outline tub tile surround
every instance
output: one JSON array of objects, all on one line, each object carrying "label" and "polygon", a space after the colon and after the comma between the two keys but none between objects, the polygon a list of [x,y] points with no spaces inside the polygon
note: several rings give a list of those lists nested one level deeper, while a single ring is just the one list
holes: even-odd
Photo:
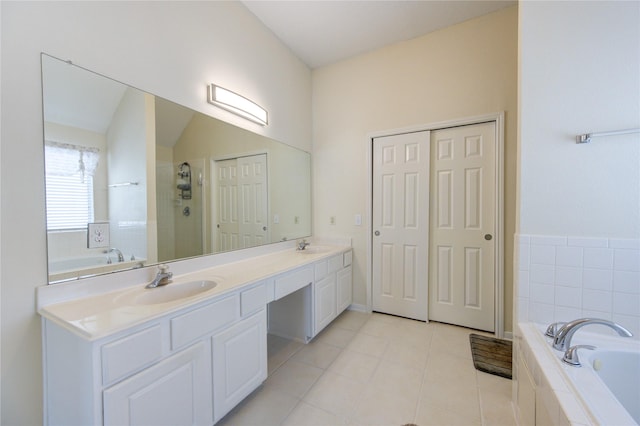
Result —
[{"label": "tub tile surround", "polygon": [[[518,370],[520,359],[529,371],[536,388],[536,415],[556,425],[596,425],[601,423],[588,407],[566,375],[571,373],[570,367],[562,365],[542,334],[544,327],[552,322],[567,321],[583,317],[596,317],[614,321],[629,329],[634,335],[633,339],[640,340],[640,240],[536,235],[515,235],[514,269],[518,271],[514,288],[516,297],[514,335],[514,368],[513,401],[517,406],[518,398],[518,380],[525,380],[524,373]],[[577,334],[576,343],[592,343],[590,339],[615,339],[616,333],[607,327],[594,325]]]},{"label": "tub tile surround", "polygon": [[[518,370],[524,365],[535,385],[535,401],[536,421],[541,420],[540,424],[569,425],[627,425],[636,424],[603,383],[594,377],[590,366],[578,368],[563,364],[560,360],[562,353],[551,348],[551,339],[544,336],[545,325],[530,323],[518,323],[515,331],[514,348],[514,379],[512,388],[514,405],[517,411],[519,406],[518,381],[525,380],[525,372]],[[635,340],[603,335],[599,333],[584,332],[574,337],[574,344],[594,344],[598,348],[610,350],[636,351],[640,348],[640,344]],[[590,352],[583,357],[583,362],[591,362]]]},{"label": "tub tile surround", "polygon": [[[517,303],[517,318],[519,322],[532,322],[547,324],[557,321],[567,321],[582,317],[597,317],[615,321],[629,329],[636,339],[640,339],[640,240],[529,235],[515,235],[515,268],[518,272],[516,285]],[[610,334],[611,329],[595,326],[589,328]]]},{"label": "tub tile surround", "polygon": [[513,401],[517,408],[519,399],[517,381],[523,379],[524,372],[519,371],[521,360],[530,373],[536,388],[535,404],[536,415],[540,417],[540,413],[543,408],[547,417],[553,424],[562,426],[569,425],[595,425],[599,424],[581,406],[580,400],[571,389],[570,385],[563,379],[559,366],[555,364],[553,359],[548,355],[544,340],[538,336],[540,332],[534,324],[519,324],[515,330],[514,349],[514,364]]}]

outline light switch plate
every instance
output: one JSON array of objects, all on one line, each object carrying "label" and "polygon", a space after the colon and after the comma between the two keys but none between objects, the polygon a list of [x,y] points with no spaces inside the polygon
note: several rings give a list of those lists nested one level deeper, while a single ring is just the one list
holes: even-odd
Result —
[{"label": "light switch plate", "polygon": [[99,223],[89,223],[87,231],[87,248],[104,248],[110,246],[110,230],[108,222],[103,222]]}]

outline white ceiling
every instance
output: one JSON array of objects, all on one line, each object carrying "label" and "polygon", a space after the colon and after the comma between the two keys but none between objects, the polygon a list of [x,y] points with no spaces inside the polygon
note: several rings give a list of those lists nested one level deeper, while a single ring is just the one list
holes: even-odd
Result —
[{"label": "white ceiling", "polygon": [[[127,89],[127,85],[75,66],[63,61],[47,56],[43,56],[43,112],[45,121],[87,130],[105,135]],[[163,146],[170,147],[176,143],[195,112],[187,108],[155,96],[156,106],[156,143]]]},{"label": "white ceiling", "polygon": [[107,131],[109,125],[127,87],[118,82],[69,64],[69,63],[44,55],[42,59],[43,81],[43,109],[45,121],[79,128],[103,134]]},{"label": "white ceiling", "polygon": [[245,0],[241,2],[306,64],[311,68],[316,68],[402,41],[407,40],[516,4],[516,1],[506,0],[487,1],[483,0],[433,0],[411,1],[401,0],[371,1],[334,1],[330,0],[290,1],[257,1]]}]

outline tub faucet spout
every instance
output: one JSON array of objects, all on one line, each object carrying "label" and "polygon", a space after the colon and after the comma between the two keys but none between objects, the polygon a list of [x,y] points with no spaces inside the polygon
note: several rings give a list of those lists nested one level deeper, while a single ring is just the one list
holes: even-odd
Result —
[{"label": "tub faucet spout", "polygon": [[107,253],[115,252],[117,253],[118,261],[119,262],[123,262],[125,261],[123,253],[117,248],[111,248],[105,251],[105,253],[109,254]]},{"label": "tub faucet spout", "polygon": [[594,324],[598,324],[607,326],[615,330],[621,337],[632,337],[632,333],[625,328],[618,324],[608,320],[595,318],[582,318],[570,322],[561,327],[555,336],[553,343],[553,348],[562,351],[566,351],[571,345],[572,338],[576,331],[587,325]]}]

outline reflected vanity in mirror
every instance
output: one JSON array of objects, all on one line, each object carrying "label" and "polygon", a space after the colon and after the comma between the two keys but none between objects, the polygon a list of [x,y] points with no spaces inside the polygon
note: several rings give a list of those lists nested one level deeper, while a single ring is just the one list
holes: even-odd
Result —
[{"label": "reflected vanity in mirror", "polygon": [[274,140],[237,127],[47,55],[42,54],[42,65],[48,256],[49,283],[123,270],[309,236],[311,232],[311,201],[310,154]]}]

